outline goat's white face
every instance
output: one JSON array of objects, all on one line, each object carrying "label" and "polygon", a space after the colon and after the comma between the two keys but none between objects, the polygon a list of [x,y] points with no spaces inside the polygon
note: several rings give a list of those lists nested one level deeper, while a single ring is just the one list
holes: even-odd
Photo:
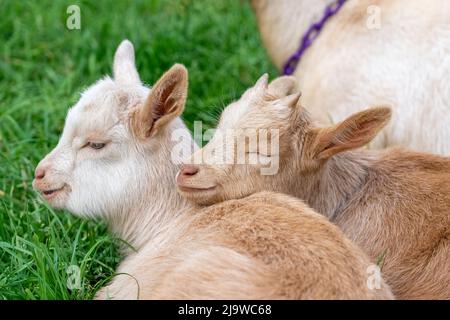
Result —
[{"label": "goat's white face", "polygon": [[130,100],[131,104],[137,104],[143,101],[146,92],[139,87],[130,88],[126,91],[135,90],[134,95],[122,92],[120,87],[110,79],[105,79],[100,81],[86,91],[78,103],[69,110],[63,132],[58,144],[40,163],[37,169],[34,185],[48,202],[58,208],[66,208],[77,214],[96,214],[107,211],[106,205],[112,205],[111,200],[124,199],[127,194],[131,196],[140,183],[134,180],[140,176],[133,175],[130,169],[139,157],[138,142],[132,135],[123,120],[127,117],[128,103],[124,104],[124,101]]},{"label": "goat's white face", "polygon": [[152,183],[152,174],[168,164],[162,161],[168,161],[165,150],[161,150],[167,144],[162,140],[171,138],[163,128],[183,111],[187,90],[187,70],[178,64],[165,74],[151,90],[142,85],[135,67],[133,46],[126,40],[117,49],[114,62],[114,79],[104,78],[87,89],[74,107],[69,110],[62,135],[56,147],[41,161],[36,169],[33,185],[51,205],[57,208],[65,208],[78,215],[87,216],[97,216],[104,213],[115,212],[118,208],[125,207],[142,195],[145,186]]}]

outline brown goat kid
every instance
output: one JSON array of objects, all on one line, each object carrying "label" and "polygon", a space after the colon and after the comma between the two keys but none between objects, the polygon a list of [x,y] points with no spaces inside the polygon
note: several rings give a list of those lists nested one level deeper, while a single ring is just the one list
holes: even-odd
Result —
[{"label": "brown goat kid", "polygon": [[[177,179],[180,192],[189,199],[200,204],[209,204],[229,199],[235,199],[263,190],[267,190],[287,193],[303,199],[311,206],[337,224],[351,240],[364,249],[372,259],[383,263],[383,275],[397,298],[419,299],[450,299],[450,159],[443,157],[396,148],[379,151],[359,149],[371,141],[390,119],[390,109],[382,107],[370,109],[354,114],[342,122],[327,128],[320,128],[311,120],[307,112],[298,102],[300,94],[288,95],[296,83],[292,77],[282,77],[267,85],[267,76],[263,76],[254,87],[248,90],[239,101],[233,103],[224,110],[218,127],[219,133],[228,130],[226,142],[234,144],[242,139],[242,129],[274,129],[278,131],[279,146],[275,151],[259,144],[246,146],[246,156],[253,154],[266,160],[277,161],[279,166],[276,175],[261,175],[264,164],[215,163],[223,153],[213,151],[223,147],[224,143],[217,133],[209,143],[195,154],[179,172]],[[226,149],[225,153],[230,160],[229,153],[236,149],[234,145]],[[272,136],[267,144],[277,145],[278,141]]]},{"label": "brown goat kid", "polygon": [[115,299],[137,298],[142,299],[392,299],[393,295],[378,271],[362,251],[343,235],[342,231],[299,200],[282,194],[263,192],[238,200],[232,200],[198,210],[194,209],[179,216],[170,227],[164,230],[137,254],[129,257],[123,262],[118,271],[119,276],[108,286],[102,289],[97,298],[102,299],[112,295]]}]

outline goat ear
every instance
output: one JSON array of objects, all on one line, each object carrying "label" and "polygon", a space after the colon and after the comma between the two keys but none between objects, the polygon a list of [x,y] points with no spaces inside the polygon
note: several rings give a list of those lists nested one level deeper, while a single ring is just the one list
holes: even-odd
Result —
[{"label": "goat ear", "polygon": [[387,107],[378,107],[362,111],[351,116],[342,122],[332,127],[323,129],[316,129],[316,135],[312,149],[314,158],[319,159],[327,159],[340,152],[349,150],[361,147],[368,143],[375,137],[391,118],[391,109]]},{"label": "goat ear", "polygon": [[253,90],[258,91],[266,91],[268,86],[268,74],[266,73],[259,78],[253,87]]},{"label": "goat ear", "polygon": [[113,65],[113,75],[116,82],[123,85],[127,85],[140,84],[140,80],[135,64],[135,60],[134,49],[132,44],[129,40],[124,40],[118,47],[115,53]]},{"label": "goat ear", "polygon": [[254,86],[246,90],[247,91],[243,94],[241,99],[249,100],[254,101],[258,101],[262,100],[267,92],[268,86],[268,75],[269,74],[265,73],[258,79]]},{"label": "goat ear", "polygon": [[137,109],[132,115],[132,126],[133,130],[138,137],[147,138],[155,134],[161,128],[175,118],[182,114],[187,97],[188,81],[188,73],[186,68],[180,64],[174,64],[157,82],[151,90],[144,104]]},{"label": "goat ear", "polygon": [[292,93],[297,84],[297,81],[295,77],[291,76],[281,76],[272,81],[268,86],[268,95],[276,99],[278,99],[286,96]]}]

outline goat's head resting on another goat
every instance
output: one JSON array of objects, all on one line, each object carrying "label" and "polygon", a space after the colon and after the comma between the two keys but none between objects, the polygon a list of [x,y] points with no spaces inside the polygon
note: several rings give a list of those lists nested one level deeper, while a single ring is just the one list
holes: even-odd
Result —
[{"label": "goat's head resting on another goat", "polygon": [[[338,153],[361,147],[371,141],[390,119],[391,111],[385,107],[372,108],[355,114],[340,123],[328,128],[320,128],[310,118],[307,111],[299,104],[300,93],[291,94],[295,86],[295,78],[287,76],[280,77],[268,84],[268,77],[264,74],[253,87],[247,90],[239,100],[226,107],[221,116],[216,133],[206,146],[196,152],[185,163],[177,175],[177,181],[179,192],[188,199],[199,204],[206,205],[229,199],[240,198],[256,192],[266,190],[282,192],[289,192],[293,176],[302,179],[300,174],[317,170],[329,159]],[[265,173],[263,170],[274,163],[278,164]],[[262,161],[250,161],[252,155]],[[258,138],[265,135],[265,139]]]},{"label": "goat's head resting on another goat", "polygon": [[[68,112],[63,132],[57,145],[37,166],[33,186],[53,207],[67,209],[80,216],[98,216],[105,213],[114,212],[120,207],[130,203],[134,197],[143,196],[146,185],[158,185],[158,173],[168,166],[165,162],[170,161],[170,150],[163,150],[171,146],[164,141],[170,139],[169,124],[182,125],[180,120],[172,121],[182,113],[187,96],[188,78],[187,70],[181,65],[175,65],[160,78],[150,90],[142,84],[135,66],[133,45],[125,39],[118,47],[115,54],[113,68],[114,79],[107,77],[100,80],[87,89],[81,96],[80,100]],[[174,176],[169,174],[172,180]]]}]

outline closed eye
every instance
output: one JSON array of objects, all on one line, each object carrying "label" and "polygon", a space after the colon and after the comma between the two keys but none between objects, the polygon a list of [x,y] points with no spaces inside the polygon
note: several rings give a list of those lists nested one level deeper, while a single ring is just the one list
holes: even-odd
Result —
[{"label": "closed eye", "polygon": [[245,152],[248,154],[255,154],[266,157],[271,157],[271,155],[262,153],[260,152],[254,151],[252,152]]}]

